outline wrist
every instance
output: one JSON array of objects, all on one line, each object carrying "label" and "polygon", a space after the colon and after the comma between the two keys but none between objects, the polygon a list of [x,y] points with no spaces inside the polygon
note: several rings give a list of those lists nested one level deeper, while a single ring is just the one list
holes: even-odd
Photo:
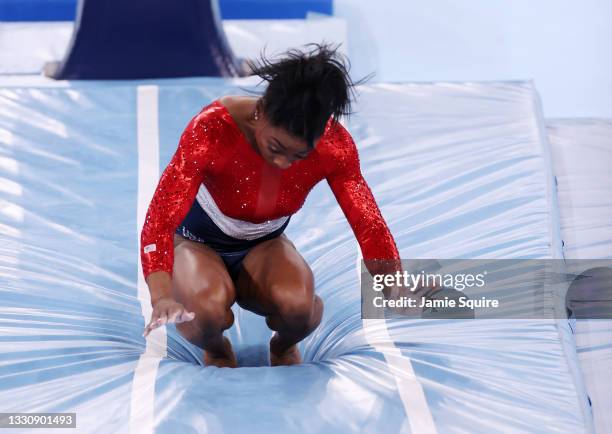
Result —
[{"label": "wrist", "polygon": [[164,300],[168,300],[168,299],[172,300],[173,299],[171,296],[165,295],[160,295],[162,296],[152,297],[151,298],[151,303],[152,307],[155,307],[155,305]]},{"label": "wrist", "polygon": [[171,277],[169,273],[165,271],[157,271],[150,274],[146,279],[149,289],[151,302],[153,306],[154,305],[161,300],[167,298],[172,298],[171,281]]}]

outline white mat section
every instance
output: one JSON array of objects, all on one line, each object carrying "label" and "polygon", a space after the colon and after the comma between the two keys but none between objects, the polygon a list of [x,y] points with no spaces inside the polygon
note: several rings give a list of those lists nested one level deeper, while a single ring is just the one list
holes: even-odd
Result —
[{"label": "white mat section", "polygon": [[558,191],[563,239],[565,243],[564,250],[566,258],[577,259],[595,259],[612,258],[612,119],[561,119],[547,121],[548,136],[551,144],[555,171],[558,183]]},{"label": "white mat section", "polygon": [[[548,136],[551,145],[555,171],[558,182],[558,192],[562,235],[564,242],[565,257],[569,259],[597,259],[612,258],[612,119],[556,119],[547,121]],[[576,341],[581,368],[592,404],[595,428],[598,433],[612,433],[612,381],[609,374],[612,369],[612,320],[579,320],[576,325]]]}]

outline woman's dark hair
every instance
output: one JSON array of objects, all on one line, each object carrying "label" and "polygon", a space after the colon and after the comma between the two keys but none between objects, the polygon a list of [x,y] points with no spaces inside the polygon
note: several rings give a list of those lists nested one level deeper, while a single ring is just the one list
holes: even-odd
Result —
[{"label": "woman's dark hair", "polygon": [[252,75],[256,75],[269,83],[263,95],[261,108],[272,125],[286,129],[289,133],[306,141],[309,148],[314,147],[314,140],[323,134],[326,124],[330,117],[336,122],[343,115],[351,115],[351,101],[354,96],[354,87],[365,81],[369,77],[353,83],[349,75],[350,62],[337,51],[339,46],[333,47],[326,43],[320,44],[312,43],[305,46],[313,48],[309,50],[292,49],[281,55],[280,59],[274,61],[270,60],[262,53],[259,60],[246,62],[252,71]]}]

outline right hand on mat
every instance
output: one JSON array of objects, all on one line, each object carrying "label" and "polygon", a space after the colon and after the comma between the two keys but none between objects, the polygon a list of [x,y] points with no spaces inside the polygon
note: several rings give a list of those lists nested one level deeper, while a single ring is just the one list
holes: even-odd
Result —
[{"label": "right hand on mat", "polygon": [[190,321],[195,318],[195,313],[188,311],[182,304],[177,302],[171,298],[160,298],[153,306],[153,310],[151,320],[144,330],[143,335],[145,338],[154,329],[168,323],[178,323]]}]

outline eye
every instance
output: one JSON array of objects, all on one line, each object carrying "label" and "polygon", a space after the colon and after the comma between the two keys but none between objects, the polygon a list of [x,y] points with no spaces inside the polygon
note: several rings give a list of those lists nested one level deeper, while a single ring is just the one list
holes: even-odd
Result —
[{"label": "eye", "polygon": [[280,154],[280,149],[279,149],[274,146],[268,146],[268,148],[270,151],[270,152],[278,154],[279,152]]},{"label": "eye", "polygon": [[300,154],[297,158],[301,160],[304,159],[308,158],[308,157],[310,154],[310,152],[308,152],[304,154]]}]

